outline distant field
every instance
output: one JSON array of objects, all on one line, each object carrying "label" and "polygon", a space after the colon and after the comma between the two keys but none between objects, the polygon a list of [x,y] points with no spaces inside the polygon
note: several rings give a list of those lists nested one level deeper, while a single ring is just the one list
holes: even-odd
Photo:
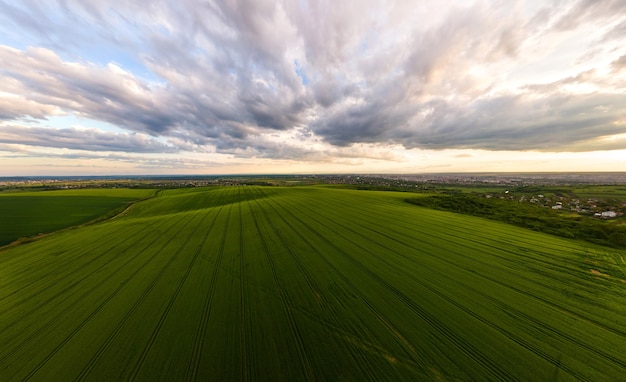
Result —
[{"label": "distant field", "polygon": [[233,186],[217,188],[172,190],[136,205],[121,218],[65,232],[0,252],[0,380],[86,381],[121,380],[153,381],[204,380],[332,381],[353,380],[516,380],[525,381],[564,380],[621,381],[626,373],[626,280],[623,252],[534,232],[488,220],[418,207],[404,202],[407,193],[347,190],[338,188]]},{"label": "distant field", "polygon": [[19,238],[50,232],[63,228],[84,223],[103,215],[132,201],[147,197],[155,192],[151,190],[106,189],[87,189],[79,190],[40,191],[36,192],[0,192],[0,246],[8,244]]},{"label": "distant field", "polygon": [[591,198],[610,199],[614,199],[621,200],[626,202],[626,186],[586,186],[584,187],[573,187],[573,192],[578,196],[582,198]]}]

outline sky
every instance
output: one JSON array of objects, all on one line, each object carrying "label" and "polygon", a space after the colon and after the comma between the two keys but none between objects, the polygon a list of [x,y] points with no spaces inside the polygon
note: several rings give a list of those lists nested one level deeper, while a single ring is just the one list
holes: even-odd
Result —
[{"label": "sky", "polygon": [[0,176],[43,175],[374,173],[596,171],[626,171],[626,0],[487,0],[445,1],[215,0],[137,1],[123,0],[0,0]]}]

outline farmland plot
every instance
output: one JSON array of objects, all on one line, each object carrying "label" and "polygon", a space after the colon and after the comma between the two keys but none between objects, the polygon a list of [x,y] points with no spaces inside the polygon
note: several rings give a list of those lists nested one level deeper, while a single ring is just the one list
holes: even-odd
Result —
[{"label": "farmland plot", "polygon": [[0,380],[15,380],[287,380],[619,380],[626,372],[626,267],[620,252],[562,239],[482,219],[420,208],[403,202],[404,194],[308,187],[235,187],[167,191],[158,197],[139,203],[122,218],[66,232],[0,253]]},{"label": "farmland plot", "polygon": [[135,189],[82,189],[80,190],[44,191],[32,192],[6,192],[0,193],[0,246],[6,245],[17,239],[39,234],[46,233],[75,225],[82,224],[99,217],[108,212],[122,210],[128,203],[151,196],[155,190]]}]

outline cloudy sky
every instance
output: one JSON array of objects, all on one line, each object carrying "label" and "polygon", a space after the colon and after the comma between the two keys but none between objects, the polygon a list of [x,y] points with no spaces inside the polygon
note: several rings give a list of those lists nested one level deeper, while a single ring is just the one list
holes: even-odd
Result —
[{"label": "cloudy sky", "polygon": [[128,174],[347,173],[403,173],[480,171],[626,171],[626,0],[453,1],[205,0],[147,1],[115,0],[0,0],[0,175]]}]

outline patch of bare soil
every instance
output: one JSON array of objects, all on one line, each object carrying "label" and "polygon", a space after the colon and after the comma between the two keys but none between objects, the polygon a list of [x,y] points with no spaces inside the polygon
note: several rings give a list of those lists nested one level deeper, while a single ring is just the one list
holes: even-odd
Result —
[{"label": "patch of bare soil", "polygon": [[590,269],[591,273],[595,275],[604,277],[609,278],[611,278],[611,276],[607,274],[601,272],[595,269]]}]

